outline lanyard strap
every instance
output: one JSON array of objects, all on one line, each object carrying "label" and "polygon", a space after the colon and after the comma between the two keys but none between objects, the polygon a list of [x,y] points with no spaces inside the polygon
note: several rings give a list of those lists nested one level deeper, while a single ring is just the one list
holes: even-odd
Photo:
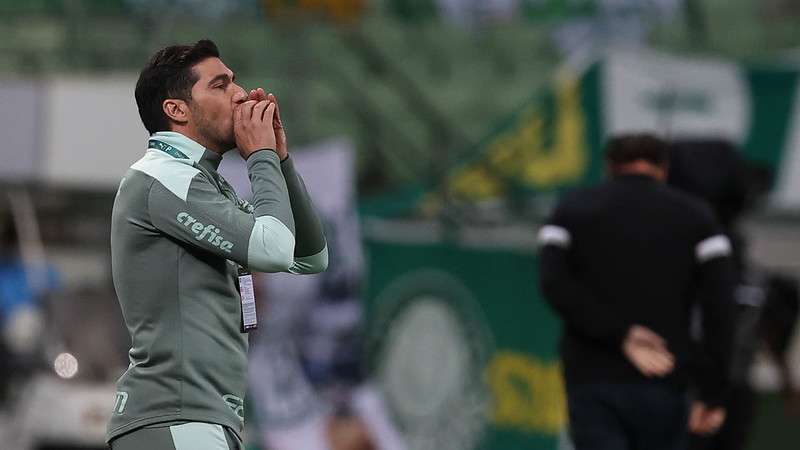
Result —
[{"label": "lanyard strap", "polygon": [[156,149],[164,152],[175,158],[182,159],[190,159],[188,156],[176,148],[168,144],[158,140],[154,139],[150,139],[148,142],[148,149]]}]

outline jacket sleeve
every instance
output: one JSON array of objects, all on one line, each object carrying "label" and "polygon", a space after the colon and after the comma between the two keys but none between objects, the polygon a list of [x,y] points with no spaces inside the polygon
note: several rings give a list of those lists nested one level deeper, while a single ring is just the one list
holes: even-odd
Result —
[{"label": "jacket sleeve", "polygon": [[620,315],[601,303],[575,272],[574,256],[576,243],[573,235],[574,227],[568,210],[562,203],[556,209],[553,215],[539,231],[538,235],[539,253],[539,272],[540,288],[547,302],[559,314],[565,325],[572,332],[590,339],[602,341],[618,349],[629,327],[620,319]]},{"label": "jacket sleeve", "polygon": [[725,235],[720,233],[715,223],[709,218],[701,237],[695,247],[696,269],[696,295],[701,309],[702,335],[699,366],[696,370],[696,382],[701,400],[712,406],[723,405],[729,385],[735,314],[734,289],[735,282],[731,243]]},{"label": "jacket sleeve", "polygon": [[281,163],[281,168],[287,187],[296,229],[296,243],[294,251],[294,260],[292,265],[289,269],[290,272],[300,274],[309,274],[318,273],[326,270],[328,263],[328,250],[322,224],[299,173],[295,170],[293,161],[290,157]]},{"label": "jacket sleeve", "polygon": [[278,157],[273,151],[259,151],[250,156],[247,165],[253,191],[254,214],[245,212],[218,191],[203,173],[193,167],[177,162],[172,165],[168,185],[158,180],[154,181],[148,193],[148,211],[153,225],[161,232],[181,242],[236,262],[255,271],[266,272],[289,272],[294,263],[295,239],[295,227],[286,183],[282,174]]}]

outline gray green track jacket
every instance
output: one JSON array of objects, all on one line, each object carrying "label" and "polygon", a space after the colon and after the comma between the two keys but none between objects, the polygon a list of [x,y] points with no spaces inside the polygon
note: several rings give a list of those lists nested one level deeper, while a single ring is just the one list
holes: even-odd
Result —
[{"label": "gray green track jacket", "polygon": [[111,230],[112,269],[115,288],[132,341],[129,367],[118,381],[116,399],[107,434],[107,440],[144,426],[173,421],[203,421],[227,426],[241,434],[246,385],[248,336],[241,332],[241,305],[236,283],[239,265],[260,272],[318,273],[327,267],[327,247],[320,223],[299,175],[295,172],[291,158],[281,163],[276,153],[267,149],[250,155],[247,164],[253,192],[252,204],[242,200],[216,171],[222,157],[177,132],[164,132],[151,135],[144,157],[131,166],[122,181],[114,203]]}]

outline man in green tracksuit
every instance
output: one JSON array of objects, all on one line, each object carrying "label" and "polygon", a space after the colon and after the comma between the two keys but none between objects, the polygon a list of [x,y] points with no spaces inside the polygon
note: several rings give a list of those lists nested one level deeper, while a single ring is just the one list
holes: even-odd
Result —
[{"label": "man in green tracksuit", "polygon": [[[241,450],[248,341],[246,331],[256,326],[250,270],[265,272],[317,273],[327,268],[327,247],[319,219],[288,154],[276,98],[260,89],[247,93],[234,82],[234,74],[222,62],[214,42],[203,40],[191,45],[169,47],[156,53],[141,73],[134,92],[142,121],[150,134],[145,155],[130,167],[122,181],[114,204],[111,233],[112,266],[115,288],[131,338],[130,365],[119,380],[107,437],[113,450]],[[247,162],[253,195],[252,204],[239,199],[233,189],[216,171],[224,152],[235,147]]]}]

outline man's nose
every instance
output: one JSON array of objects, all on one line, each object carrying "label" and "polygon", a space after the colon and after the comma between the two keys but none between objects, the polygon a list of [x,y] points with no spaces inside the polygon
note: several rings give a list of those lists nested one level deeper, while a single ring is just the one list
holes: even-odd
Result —
[{"label": "man's nose", "polygon": [[241,87],[237,85],[236,88],[235,92],[232,97],[232,101],[237,104],[243,103],[246,99],[247,98],[247,94],[245,90]]}]

